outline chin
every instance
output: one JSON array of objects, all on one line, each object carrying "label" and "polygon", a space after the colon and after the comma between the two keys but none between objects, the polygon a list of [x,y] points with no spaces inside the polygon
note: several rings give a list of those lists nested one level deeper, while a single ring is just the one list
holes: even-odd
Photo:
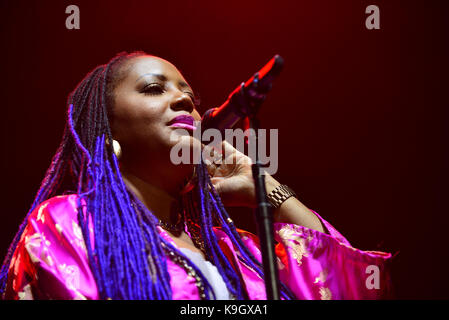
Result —
[{"label": "chin", "polygon": [[178,135],[175,140],[172,135],[170,147],[170,159],[173,164],[196,164],[199,162],[199,158],[201,154],[202,145],[200,141],[193,137],[189,135]]}]

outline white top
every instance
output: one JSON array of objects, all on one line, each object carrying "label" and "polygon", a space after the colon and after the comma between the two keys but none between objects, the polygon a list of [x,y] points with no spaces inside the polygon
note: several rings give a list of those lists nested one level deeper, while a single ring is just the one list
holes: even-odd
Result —
[{"label": "white top", "polygon": [[231,299],[229,291],[222,277],[215,266],[208,261],[206,261],[200,253],[192,251],[186,248],[179,248],[195,265],[201,272],[206,278],[213,290],[217,300],[229,300]]}]

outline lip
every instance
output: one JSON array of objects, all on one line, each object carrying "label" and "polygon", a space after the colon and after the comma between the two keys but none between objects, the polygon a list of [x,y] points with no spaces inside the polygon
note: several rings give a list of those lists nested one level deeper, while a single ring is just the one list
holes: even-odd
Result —
[{"label": "lip", "polygon": [[172,127],[173,127],[185,129],[193,131],[196,130],[196,127],[192,125],[190,125],[183,123],[175,123],[169,126]]},{"label": "lip", "polygon": [[191,130],[195,130],[196,128],[194,125],[194,119],[192,116],[188,115],[182,115],[178,116],[169,121],[168,126],[186,129]]}]

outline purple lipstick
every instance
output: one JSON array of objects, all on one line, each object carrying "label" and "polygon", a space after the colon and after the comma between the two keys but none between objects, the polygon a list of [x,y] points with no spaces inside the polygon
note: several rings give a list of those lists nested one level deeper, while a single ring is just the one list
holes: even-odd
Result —
[{"label": "purple lipstick", "polygon": [[183,128],[183,129],[192,130],[192,131],[196,129],[196,128],[194,125],[194,119],[192,116],[188,115],[181,115],[174,118],[170,121],[169,121],[168,125],[172,127]]}]

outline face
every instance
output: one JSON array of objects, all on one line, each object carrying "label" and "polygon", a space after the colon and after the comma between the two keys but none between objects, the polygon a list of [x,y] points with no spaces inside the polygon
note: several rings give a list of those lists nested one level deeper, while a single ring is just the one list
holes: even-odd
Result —
[{"label": "face", "polygon": [[[114,90],[115,101],[113,109],[112,136],[120,143],[123,153],[122,161],[136,161],[140,159],[146,161],[163,157],[164,161],[168,160],[171,147],[178,143],[185,143],[192,144],[193,139],[192,135],[193,131],[192,127],[185,123],[192,118],[197,121],[201,118],[194,105],[194,94],[191,88],[176,67],[167,61],[157,57],[149,56],[140,56],[128,61],[129,66],[127,74]],[[177,128],[188,129],[189,135],[177,134]]]}]

